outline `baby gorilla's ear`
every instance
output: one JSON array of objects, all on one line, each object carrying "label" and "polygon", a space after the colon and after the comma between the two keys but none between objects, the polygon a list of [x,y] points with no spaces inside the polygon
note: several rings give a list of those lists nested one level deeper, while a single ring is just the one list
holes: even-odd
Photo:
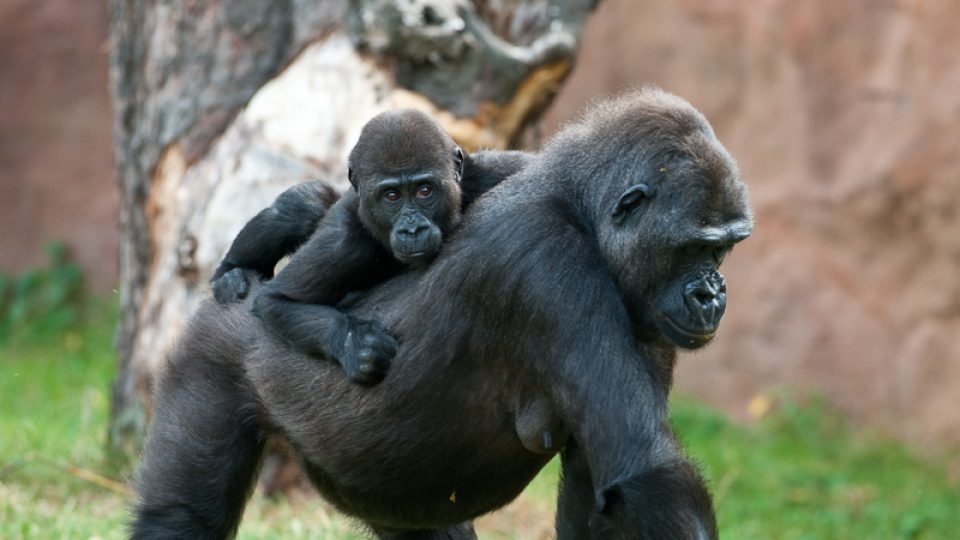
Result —
[{"label": "baby gorilla's ear", "polygon": [[456,181],[459,183],[462,179],[463,175],[464,163],[464,154],[461,148],[459,146],[454,148],[454,165],[456,177]]}]

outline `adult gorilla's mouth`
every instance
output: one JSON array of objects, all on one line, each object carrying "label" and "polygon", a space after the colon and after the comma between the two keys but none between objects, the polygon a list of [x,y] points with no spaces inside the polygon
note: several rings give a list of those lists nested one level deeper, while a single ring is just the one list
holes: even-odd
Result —
[{"label": "adult gorilla's mouth", "polygon": [[668,315],[662,312],[658,312],[659,320],[662,321],[661,329],[668,338],[677,345],[685,348],[694,349],[702,347],[711,341],[716,335],[718,327],[691,329],[681,324]]}]

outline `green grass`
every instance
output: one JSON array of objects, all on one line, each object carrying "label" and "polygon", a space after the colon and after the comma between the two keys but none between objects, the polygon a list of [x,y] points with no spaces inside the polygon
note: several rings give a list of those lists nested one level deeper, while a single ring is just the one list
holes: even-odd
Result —
[{"label": "green grass", "polygon": [[674,423],[691,454],[700,461],[715,496],[720,527],[726,538],[832,539],[887,538],[893,539],[958,538],[954,521],[960,513],[960,485],[957,478],[948,479],[945,453],[934,459],[922,459],[908,451],[902,444],[875,436],[854,435],[847,424],[814,399],[801,406],[796,400],[784,399],[783,404],[757,424],[746,427],[734,424],[717,412],[686,401],[674,403]]},{"label": "green grass", "polygon": [[90,310],[92,316],[77,329],[47,333],[31,331],[26,339],[15,335],[0,345],[0,500],[0,538],[90,538],[98,531],[118,530],[124,517],[122,498],[78,476],[84,472],[67,468],[72,465],[91,471],[105,470],[103,446],[109,399],[109,380],[112,367],[111,341],[115,318],[114,309],[101,306]]},{"label": "green grass", "polygon": [[[688,450],[701,464],[714,493],[724,539],[870,539],[956,538],[954,521],[960,510],[960,486],[947,475],[946,456],[922,459],[891,440],[854,433],[839,417],[815,401],[784,400],[758,423],[742,426],[693,401],[682,399],[674,402],[674,423]],[[103,446],[114,357],[111,348],[115,308],[92,308],[80,328],[47,334],[34,332],[0,342],[0,538],[14,540],[24,538],[122,538],[130,499],[121,484],[111,484]],[[305,496],[292,500],[271,500],[255,496],[242,525],[240,538],[361,538],[350,522],[313,497]],[[550,538],[558,467],[554,461],[515,504],[479,522],[481,538]]]}]

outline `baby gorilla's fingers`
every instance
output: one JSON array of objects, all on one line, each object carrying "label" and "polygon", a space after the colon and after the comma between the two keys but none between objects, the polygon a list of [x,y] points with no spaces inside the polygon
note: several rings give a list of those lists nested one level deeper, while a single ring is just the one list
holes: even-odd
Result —
[{"label": "baby gorilla's fingers", "polygon": [[215,300],[222,305],[237,302],[245,298],[249,292],[249,283],[243,269],[239,268],[234,268],[215,278],[211,283],[211,286]]},{"label": "baby gorilla's fingers", "polygon": [[349,378],[355,382],[362,384],[376,384],[384,378],[389,367],[390,361],[396,354],[398,345],[396,340],[383,325],[375,321],[367,321],[357,320],[353,331],[354,339],[356,340],[355,357],[343,363]]}]

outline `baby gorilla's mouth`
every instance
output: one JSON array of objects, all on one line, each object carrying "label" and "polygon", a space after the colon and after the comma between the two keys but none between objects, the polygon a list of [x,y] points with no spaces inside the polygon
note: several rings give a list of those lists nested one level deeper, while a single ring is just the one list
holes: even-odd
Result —
[{"label": "baby gorilla's mouth", "polygon": [[425,258],[433,255],[435,252],[424,250],[418,250],[420,251],[406,252],[402,252],[404,253],[397,252],[394,254],[398,259],[405,260],[416,260]]},{"label": "baby gorilla's mouth", "polygon": [[396,259],[403,264],[409,266],[416,268],[422,268],[429,264],[436,255],[439,250],[417,250],[419,251],[403,252],[395,251],[393,254]]}]

